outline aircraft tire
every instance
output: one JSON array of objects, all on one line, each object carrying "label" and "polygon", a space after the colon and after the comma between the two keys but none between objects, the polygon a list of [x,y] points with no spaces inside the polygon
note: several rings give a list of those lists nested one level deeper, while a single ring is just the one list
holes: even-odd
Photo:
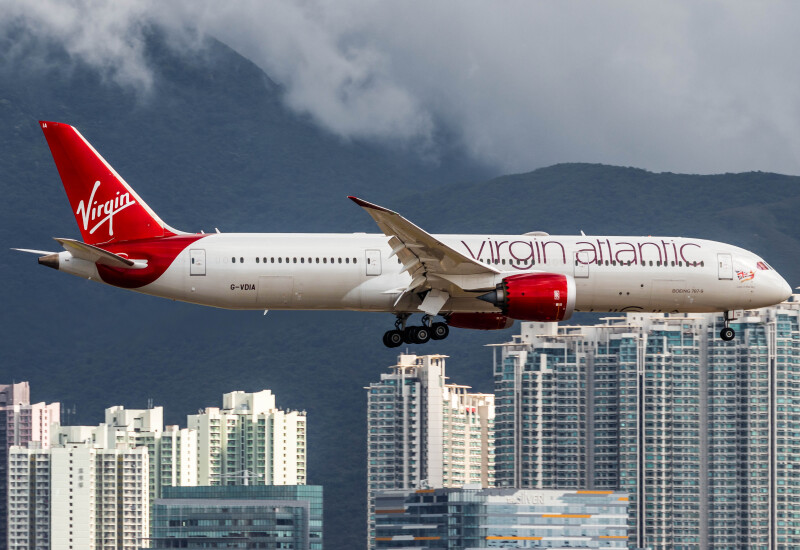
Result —
[{"label": "aircraft tire", "polygon": [[735,332],[732,328],[728,327],[724,327],[720,332],[720,338],[724,341],[730,341],[734,339],[735,337]]},{"label": "aircraft tire", "polygon": [[404,343],[409,344],[413,344],[417,343],[416,334],[418,327],[412,326],[407,326],[403,332],[403,339]]},{"label": "aircraft tire", "polygon": [[422,344],[427,343],[431,338],[431,332],[429,328],[425,326],[418,326],[420,327],[415,327],[416,329],[415,339],[415,343]]},{"label": "aircraft tire", "polygon": [[403,334],[398,330],[390,330],[385,333],[383,337],[383,342],[386,347],[390,348],[394,348],[400,346],[404,341]]},{"label": "aircraft tire", "polygon": [[430,331],[431,333],[431,339],[436,340],[442,340],[446,338],[449,334],[449,328],[446,323],[441,322],[437,322],[432,324]]}]

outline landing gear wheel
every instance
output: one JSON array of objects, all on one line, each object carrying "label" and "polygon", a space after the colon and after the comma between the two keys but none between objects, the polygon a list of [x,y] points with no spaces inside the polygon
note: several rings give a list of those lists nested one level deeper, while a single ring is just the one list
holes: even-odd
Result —
[{"label": "landing gear wheel", "polygon": [[425,326],[418,326],[420,327],[415,327],[416,329],[415,339],[415,343],[419,344],[423,344],[428,342],[431,337],[431,333],[429,328]]},{"label": "landing gear wheel", "polygon": [[403,334],[398,330],[390,330],[385,333],[383,337],[383,342],[386,347],[390,348],[394,348],[400,346],[404,342]]},{"label": "landing gear wheel", "polygon": [[724,327],[720,332],[720,338],[725,341],[730,341],[734,339],[735,337],[735,332],[732,328],[728,327]]},{"label": "landing gear wheel", "polygon": [[442,322],[436,322],[431,325],[431,338],[434,340],[442,340],[446,338],[449,334],[449,328],[447,324]]},{"label": "landing gear wheel", "polygon": [[416,332],[419,327],[412,326],[408,326],[404,329],[403,333],[403,339],[404,343],[411,344],[417,343],[416,338]]}]

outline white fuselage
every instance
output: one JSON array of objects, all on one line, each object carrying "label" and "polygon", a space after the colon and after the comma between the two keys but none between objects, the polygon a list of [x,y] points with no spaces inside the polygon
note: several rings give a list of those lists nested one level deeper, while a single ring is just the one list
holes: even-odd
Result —
[{"label": "white fuselage", "polygon": [[[722,243],[697,239],[649,237],[519,236],[434,235],[436,239],[459,252],[500,271],[493,284],[510,275],[541,272],[565,274],[574,278],[576,291],[575,311],[707,312],[760,307],[780,302],[791,290],[781,276],[750,251]],[[421,296],[402,292],[412,280],[388,245],[386,236],[377,234],[213,234],[204,236],[180,252],[161,276],[136,291],[177,300],[229,309],[346,310],[397,312],[418,312]],[[494,305],[476,298],[479,293],[460,291],[455,286],[441,312],[498,312]],[[99,280],[95,265],[72,257],[68,251],[60,253],[60,270]]]}]

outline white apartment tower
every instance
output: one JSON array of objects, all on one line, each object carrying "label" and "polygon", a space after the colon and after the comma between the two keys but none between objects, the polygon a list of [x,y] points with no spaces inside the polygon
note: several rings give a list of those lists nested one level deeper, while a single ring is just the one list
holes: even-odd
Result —
[{"label": "white apartment tower", "polygon": [[469,386],[445,383],[445,355],[399,355],[397,366],[390,367],[392,372],[381,375],[381,380],[367,387],[368,405],[368,466],[369,540],[372,547],[374,538],[373,500],[375,491],[386,489],[461,487],[466,484],[487,487],[494,487],[494,395],[469,393]]},{"label": "white apartment tower", "polygon": [[14,550],[43,549],[56,550],[89,549],[139,550],[149,537],[148,475],[148,456],[146,448],[103,449],[81,442],[69,443],[63,446],[44,449],[12,447],[9,460],[9,470],[12,480],[9,486],[9,548]]},{"label": "white apartment tower", "polygon": [[252,393],[240,391],[223,394],[223,408],[209,407],[199,414],[187,416],[189,429],[196,430],[198,441],[198,485],[306,485],[306,412],[291,411],[277,408],[274,395],[268,390]]},{"label": "white apartment tower", "polygon": [[45,448],[49,447],[51,426],[60,423],[60,404],[30,403],[30,387],[28,381],[0,386],[0,550],[6,548],[8,537],[7,530],[7,484],[11,481],[8,477],[9,448],[13,446],[26,446],[32,443],[35,447]]}]

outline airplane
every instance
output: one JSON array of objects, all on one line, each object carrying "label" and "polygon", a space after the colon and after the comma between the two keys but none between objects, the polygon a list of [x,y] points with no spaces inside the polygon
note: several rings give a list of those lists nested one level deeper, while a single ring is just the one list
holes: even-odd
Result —
[{"label": "airplane", "polygon": [[[728,342],[736,336],[730,324],[738,310],[766,307],[787,300],[793,291],[784,279],[760,257],[742,248],[708,240],[674,237],[552,236],[542,231],[517,235],[432,235],[393,211],[356,197],[348,197],[375,219],[381,234],[239,233],[185,233],[166,224],[116,172],[74,127],[63,123],[40,121],[83,239],[55,238],[64,251],[14,249],[39,254],[38,263],[73,275],[146,294],[207,306],[240,310],[348,310],[392,313],[396,318],[393,328],[384,333],[383,342],[387,347],[445,339],[452,327],[488,330],[509,328],[515,321],[560,322],[577,312],[724,312],[721,338]],[[422,314],[421,324],[408,323],[413,314]]]}]

